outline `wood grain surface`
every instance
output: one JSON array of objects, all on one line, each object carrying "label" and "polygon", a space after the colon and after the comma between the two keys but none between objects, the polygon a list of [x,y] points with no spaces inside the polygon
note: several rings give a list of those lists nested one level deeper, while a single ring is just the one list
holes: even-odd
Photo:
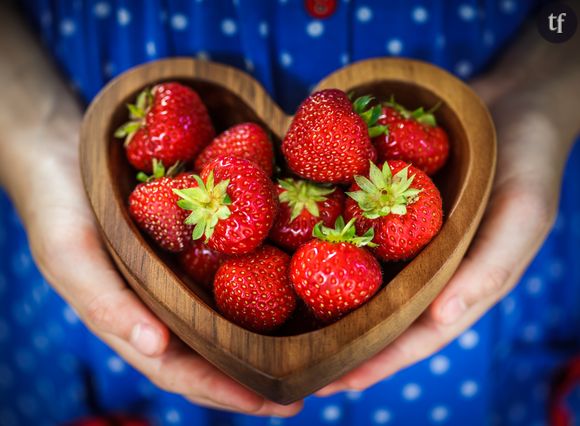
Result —
[{"label": "wood grain surface", "polygon": [[245,73],[223,65],[189,59],[170,59],[147,64],[128,71],[107,85],[93,102],[85,115],[81,133],[81,165],[85,188],[111,255],[125,279],[150,308],[189,346],[236,380],[271,400],[284,404],[303,398],[341,376],[381,350],[406,329],[426,308],[446,284],[463,257],[482,217],[494,175],[496,152],[495,132],[489,113],[475,94],[464,84],[443,70],[425,63],[402,59],[374,59],[352,64],[334,73],[319,83],[315,90],[333,87],[386,99],[393,93],[396,99],[410,108],[443,102],[435,115],[450,136],[451,154],[448,164],[434,178],[443,195],[445,216],[442,230],[411,263],[385,265],[385,286],[365,305],[334,324],[315,330],[296,319],[273,335],[256,334],[231,323],[217,312],[210,293],[187,278],[168,254],[156,249],[131,221],[126,207],[128,195],[135,184],[135,172],[126,161],[121,141],[113,139],[114,130],[127,119],[126,105],[144,88],[161,81],[178,80],[194,88],[206,104],[217,130],[221,131],[235,123],[254,121],[268,128],[278,146],[291,120],[271,99],[259,83]]}]

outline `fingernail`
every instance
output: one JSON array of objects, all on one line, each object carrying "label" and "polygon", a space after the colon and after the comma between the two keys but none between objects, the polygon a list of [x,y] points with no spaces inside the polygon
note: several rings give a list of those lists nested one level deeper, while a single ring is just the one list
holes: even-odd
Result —
[{"label": "fingernail", "polygon": [[466,311],[467,307],[463,299],[459,297],[455,296],[448,301],[443,307],[441,311],[441,319],[444,324],[450,324],[456,322],[463,314]]},{"label": "fingernail", "polygon": [[303,403],[299,401],[286,406],[282,406],[274,403],[273,404],[271,411],[274,417],[285,418],[293,416],[297,414],[302,409]]},{"label": "fingernail", "polygon": [[159,349],[161,337],[159,333],[152,327],[146,324],[137,324],[132,330],[130,338],[130,343],[140,352],[145,355],[150,356],[155,355]]},{"label": "fingernail", "polygon": [[314,393],[316,394],[315,395],[319,397],[327,397],[340,391],[341,387],[338,385],[334,384],[330,384]]}]

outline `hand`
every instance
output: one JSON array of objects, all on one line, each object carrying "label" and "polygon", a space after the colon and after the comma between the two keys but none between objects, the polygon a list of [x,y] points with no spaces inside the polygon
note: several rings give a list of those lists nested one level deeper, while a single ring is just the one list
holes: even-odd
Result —
[{"label": "hand", "polygon": [[19,15],[5,2],[0,2],[0,51],[4,52],[0,65],[0,80],[5,84],[0,102],[0,156],[5,167],[0,167],[0,182],[7,190],[15,204],[24,223],[34,257],[42,272],[54,288],[78,313],[85,324],[99,337],[160,388],[181,395],[195,403],[215,408],[259,415],[290,416],[300,411],[301,403],[283,406],[268,401],[245,388],[222,373],[171,335],[166,326],[147,309],[120,277],[103,246],[82,186],[79,168],[77,139],[80,121],[80,110],[51,63],[29,32]]},{"label": "hand", "polygon": [[464,260],[446,287],[429,308],[411,327],[381,352],[337,381],[320,390],[317,394],[323,397],[345,389],[363,390],[398,371],[427,357],[439,350],[475,322],[514,287],[546,237],[555,219],[562,174],[569,144],[565,143],[564,138],[541,108],[536,107],[542,102],[535,102],[533,92],[510,93],[499,98],[494,81],[483,79],[475,84],[475,88],[484,100],[493,101],[491,110],[495,121],[498,138],[498,161],[496,178],[487,210],[479,230]]},{"label": "hand", "polygon": [[[84,323],[100,338],[159,387],[167,391],[180,394],[194,403],[214,408],[259,415],[290,416],[301,408],[300,402],[290,406],[281,406],[256,395],[225,375],[170,334],[167,328],[138,298],[126,285],[111,262],[101,242],[81,182],[74,140],[65,149],[60,149],[49,141],[37,145],[37,150],[30,153],[35,159],[34,167],[29,167],[26,173],[10,179],[9,191],[15,201],[25,225],[34,257],[42,273],[55,289],[78,313]],[[74,121],[68,121],[67,134],[60,135],[59,145],[65,137],[76,139]],[[54,132],[54,128],[42,134]]]}]

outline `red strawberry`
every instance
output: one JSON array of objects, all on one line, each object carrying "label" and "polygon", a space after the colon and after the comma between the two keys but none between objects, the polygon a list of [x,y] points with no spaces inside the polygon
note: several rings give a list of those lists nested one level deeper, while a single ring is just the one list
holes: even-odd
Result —
[{"label": "red strawberry", "polygon": [[174,178],[165,176],[163,166],[155,161],[154,175],[149,181],[139,184],[131,193],[129,199],[129,213],[139,227],[152,237],[159,246],[168,251],[177,252],[185,250],[191,240],[190,236],[193,228],[183,223],[190,213],[176,205],[179,198],[173,191],[190,187],[196,183],[191,174],[181,174]]},{"label": "red strawberry", "polygon": [[174,191],[181,199],[178,203],[179,207],[192,211],[185,223],[195,225],[192,236],[195,241],[205,235],[205,242],[213,249],[225,254],[243,254],[255,250],[267,236],[272,226],[277,213],[277,202],[272,182],[262,169],[250,161],[233,157],[219,157],[205,165],[200,176],[194,175],[196,184],[187,189]]},{"label": "red strawberry", "polygon": [[254,123],[244,123],[232,127],[222,133],[217,137],[200,153],[195,162],[195,169],[201,171],[204,165],[216,158],[220,156],[231,156],[249,160],[261,167],[268,176],[272,176],[273,170],[274,155],[272,144],[268,135],[260,126]]},{"label": "red strawberry", "polygon": [[273,330],[282,324],[290,317],[296,306],[296,298],[288,277],[289,256],[277,248],[265,245],[252,253],[228,259],[220,266],[215,277],[214,290],[216,304],[225,317],[238,324],[253,331],[266,332]]},{"label": "red strawberry", "polygon": [[318,185],[305,180],[295,180],[290,178],[278,181],[277,189],[280,203],[279,213],[275,223],[270,233],[270,239],[281,247],[293,251],[313,238],[312,233],[315,225],[319,222],[331,227],[342,213],[344,202],[344,195],[341,189],[337,188]]},{"label": "red strawberry", "polygon": [[206,108],[196,92],[189,88],[177,83],[163,83],[141,93],[138,97],[135,105],[129,104],[130,116],[131,120],[116,131],[115,136],[125,138],[125,144],[128,160],[135,168],[148,173],[152,171],[152,162],[154,158],[162,162],[168,167],[173,165],[177,162],[190,162],[198,152],[208,144],[214,136],[215,132]]},{"label": "red strawberry", "polygon": [[345,226],[343,218],[339,216],[334,230],[317,224],[314,230],[314,234],[318,239],[314,239],[299,248],[292,258],[290,266],[290,278],[295,290],[298,295],[312,311],[317,318],[324,322],[333,322],[362,305],[376,293],[382,283],[382,272],[379,264],[372,254],[362,247],[369,244],[373,238],[372,229],[360,238],[355,235],[354,218]]},{"label": "red strawberry", "polygon": [[216,271],[226,258],[226,256],[212,249],[200,240],[192,241],[188,249],[179,254],[179,261],[182,266],[188,275],[197,283],[205,286],[211,288]]},{"label": "red strawberry", "polygon": [[362,176],[356,176],[356,183],[351,186],[345,206],[345,215],[348,219],[357,218],[356,227],[358,232],[365,232],[372,228],[374,232],[373,242],[377,244],[373,251],[376,256],[385,261],[407,260],[415,256],[440,230],[442,223],[442,201],[438,190],[429,177],[422,171],[401,161],[395,160],[384,163],[381,170],[372,163],[370,170],[370,180]]},{"label": "red strawberry", "polygon": [[350,183],[356,175],[364,174],[368,171],[369,161],[374,161],[376,153],[369,137],[378,136],[387,129],[383,126],[375,126],[381,110],[379,105],[367,110],[366,109],[372,99],[368,96],[357,99],[353,105],[345,93],[337,89],[328,89],[312,94],[300,106],[283,141],[282,151],[291,170],[302,177],[318,182],[343,183]]},{"label": "red strawberry", "polygon": [[411,112],[392,100],[383,105],[382,114],[377,122],[388,127],[388,132],[374,138],[373,142],[377,151],[379,161],[396,160],[403,160],[422,170],[429,175],[433,175],[445,164],[449,153],[449,143],[447,134],[442,128],[437,126],[435,117],[431,111],[426,111],[421,107]]}]

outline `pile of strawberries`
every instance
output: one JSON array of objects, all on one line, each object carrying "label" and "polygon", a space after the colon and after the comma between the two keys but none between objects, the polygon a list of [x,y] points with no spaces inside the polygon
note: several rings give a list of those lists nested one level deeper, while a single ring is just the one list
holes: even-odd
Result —
[{"label": "pile of strawberries", "polygon": [[[134,221],[162,249],[176,253],[184,271],[196,282],[212,289],[217,307],[226,318],[250,330],[266,333],[278,328],[295,313],[298,304],[302,302],[321,324],[333,322],[368,301],[382,286],[382,270],[389,262],[410,260],[438,233],[442,224],[442,199],[430,176],[443,166],[448,156],[449,146],[447,135],[436,123],[433,113],[422,108],[410,111],[393,101],[378,103],[368,95],[352,101],[342,90],[330,89],[311,94],[300,106],[282,143],[282,152],[286,163],[275,166],[274,150],[267,131],[256,123],[240,123],[216,136],[208,111],[196,91],[179,83],[167,82],[146,90],[129,107],[130,121],[117,130],[115,137],[124,138],[128,161],[139,171],[137,176],[140,181],[129,196],[129,212]],[[283,170],[273,179],[274,170]]]}]

